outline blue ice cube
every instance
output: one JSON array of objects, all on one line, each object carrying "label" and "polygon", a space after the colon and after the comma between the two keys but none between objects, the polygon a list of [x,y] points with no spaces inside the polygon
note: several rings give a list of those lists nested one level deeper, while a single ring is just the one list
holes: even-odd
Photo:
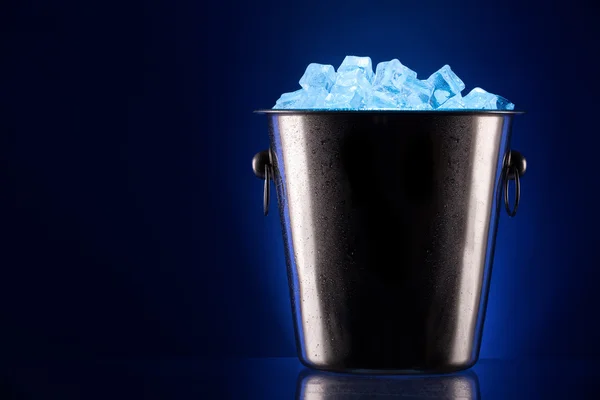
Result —
[{"label": "blue ice cube", "polygon": [[465,106],[462,95],[458,93],[443,103],[441,106],[437,107],[437,110],[446,110],[459,109],[463,109],[466,107]]},{"label": "blue ice cube", "polygon": [[304,89],[301,89],[296,91],[282,94],[278,100],[277,100],[275,105],[272,109],[293,109],[298,108],[302,101],[305,97],[306,93]]},{"label": "blue ice cube", "polygon": [[372,92],[367,104],[367,108],[405,108],[414,91],[412,89],[412,79],[416,79],[417,73],[404,66],[397,58],[390,61],[381,62],[377,65]]},{"label": "blue ice cube", "polygon": [[413,102],[415,103],[410,103],[405,106],[404,108],[412,110],[433,110],[433,108],[429,102]]},{"label": "blue ice cube", "polygon": [[359,109],[364,107],[372,89],[371,83],[374,76],[371,59],[368,57],[347,56],[339,67],[334,85],[331,88],[330,93],[325,102],[326,107],[331,108],[348,108]]},{"label": "blue ice cube", "polygon": [[323,88],[328,91],[334,84],[336,77],[335,68],[331,65],[326,65],[315,63],[310,63],[306,69],[304,74],[299,82],[300,86],[305,89],[315,88]]},{"label": "blue ice cube", "polygon": [[437,108],[450,98],[462,92],[465,88],[464,82],[454,73],[449,65],[445,65],[430,76],[427,80],[435,89],[431,98],[431,103],[433,108]]},{"label": "blue ice cube", "polygon": [[399,88],[403,85],[406,79],[410,77],[415,78],[417,77],[417,73],[400,63],[399,59],[395,59],[385,62],[381,62],[377,64],[375,76],[373,84],[374,88],[397,92]]},{"label": "blue ice cube", "polygon": [[389,108],[418,110],[430,110],[434,108],[430,105],[430,100],[433,90],[433,86],[426,81],[422,81],[416,78],[416,74],[409,74],[403,77],[397,76],[397,79],[387,81],[385,78],[378,82],[378,85],[373,87],[367,102],[367,108]]},{"label": "blue ice cube", "polygon": [[502,97],[488,92],[481,88],[476,87],[468,94],[463,98],[466,109],[478,109],[501,110],[514,110],[514,104]]},{"label": "blue ice cube", "polygon": [[309,89],[302,89],[289,93],[284,93],[277,101],[273,109],[301,109],[320,108],[324,108],[324,102],[329,92],[323,88],[311,88]]},{"label": "blue ice cube", "polygon": [[325,108],[325,100],[329,93],[327,90],[321,87],[311,88],[307,90],[305,101],[303,103],[303,108],[318,108],[320,109]]},{"label": "blue ice cube", "polygon": [[335,83],[330,90],[332,91],[336,88],[346,88],[355,87],[362,96],[365,96],[371,89],[371,84],[363,71],[359,69],[338,73]]},{"label": "blue ice cube", "polygon": [[346,56],[341,64],[338,68],[337,72],[338,76],[351,71],[360,70],[369,83],[372,83],[374,75],[372,67],[372,61],[370,57]]},{"label": "blue ice cube", "polygon": [[433,92],[433,87],[429,82],[420,80],[414,77],[410,76],[405,79],[403,84],[400,89],[400,103],[402,108],[413,109],[432,109],[431,105],[429,104],[431,96]]},{"label": "blue ice cube", "polygon": [[334,85],[331,91],[324,100],[324,108],[335,109],[361,109],[364,105],[364,95],[361,94],[358,86],[349,86],[349,87]]},{"label": "blue ice cube", "polygon": [[374,89],[368,99],[366,103],[365,107],[369,109],[396,109],[400,108],[397,93],[392,93],[386,90]]}]

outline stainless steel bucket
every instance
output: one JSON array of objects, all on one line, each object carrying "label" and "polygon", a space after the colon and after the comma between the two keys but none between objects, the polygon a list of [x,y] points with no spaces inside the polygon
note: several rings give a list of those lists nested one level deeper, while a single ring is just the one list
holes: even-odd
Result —
[{"label": "stainless steel bucket", "polygon": [[[268,118],[270,149],[256,154],[253,160],[254,173],[264,180],[264,213],[268,211],[271,179],[275,181],[286,254],[287,266],[299,359],[308,366],[331,371],[378,373],[433,373],[458,371],[472,366],[478,358],[499,214],[503,204],[510,216],[514,216],[520,197],[520,178],[526,167],[524,156],[509,147],[513,117],[521,112],[505,111],[353,111],[261,110]],[[508,197],[509,182],[515,183],[515,200]]]}]

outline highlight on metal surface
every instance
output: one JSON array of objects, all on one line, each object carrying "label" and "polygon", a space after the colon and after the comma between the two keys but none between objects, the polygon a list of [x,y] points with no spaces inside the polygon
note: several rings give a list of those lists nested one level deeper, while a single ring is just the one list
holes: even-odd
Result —
[{"label": "highlight on metal surface", "polygon": [[269,164],[265,164],[264,169],[264,184],[263,207],[263,211],[265,216],[269,215],[268,214],[269,205],[270,199],[270,169]]}]

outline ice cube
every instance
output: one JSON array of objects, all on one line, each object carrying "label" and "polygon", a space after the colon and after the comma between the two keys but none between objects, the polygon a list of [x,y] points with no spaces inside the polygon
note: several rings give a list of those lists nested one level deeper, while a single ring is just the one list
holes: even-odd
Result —
[{"label": "ice cube", "polygon": [[273,109],[299,109],[320,108],[324,108],[324,103],[325,99],[329,93],[323,88],[312,88],[308,89],[302,89],[289,93],[284,93],[277,101]]},{"label": "ice cube", "polygon": [[431,99],[432,108],[437,108],[450,98],[462,92],[465,88],[464,82],[454,73],[449,65],[445,65],[430,76],[427,80],[434,88],[434,89]]},{"label": "ice cube", "polygon": [[406,106],[413,98],[414,91],[412,86],[412,79],[416,79],[417,74],[405,66],[401,64],[399,60],[394,59],[390,61],[380,62],[377,66],[371,95],[367,104],[368,108],[407,108]]},{"label": "ice cube", "polygon": [[302,101],[306,95],[306,91],[303,89],[301,89],[296,91],[282,94],[278,100],[277,100],[275,105],[272,109],[291,109],[298,108]]},{"label": "ice cube", "polygon": [[347,87],[334,85],[331,91],[324,100],[324,108],[337,109],[361,109],[364,105],[364,97],[359,91],[357,86],[351,86]]},{"label": "ice cube", "polygon": [[468,94],[463,98],[464,104],[466,109],[477,109],[500,110],[514,110],[514,104],[502,97],[488,92],[481,88],[476,87]]},{"label": "ice cube", "polygon": [[326,89],[322,88],[312,88],[308,90],[307,97],[305,104],[305,108],[321,108],[319,109],[325,108],[325,100],[329,93]]},{"label": "ice cube", "polygon": [[333,92],[334,88],[347,87],[356,87],[359,92],[364,96],[367,92],[371,90],[371,84],[366,77],[363,71],[359,69],[338,73],[335,83],[331,90]]},{"label": "ice cube", "polygon": [[409,76],[404,81],[400,89],[400,103],[402,108],[413,109],[432,109],[428,106],[433,91],[433,87],[429,82],[420,80],[414,77]]},{"label": "ice cube", "polygon": [[336,77],[335,68],[331,65],[326,65],[315,63],[310,63],[306,69],[304,74],[299,82],[300,86],[305,89],[315,88],[322,88],[329,91],[335,81]]},{"label": "ice cube", "polygon": [[404,82],[408,77],[417,78],[417,73],[400,63],[399,59],[395,59],[385,62],[381,62],[377,64],[375,76],[373,84],[373,88],[383,89],[397,92]]},{"label": "ice cube", "polygon": [[362,71],[365,77],[369,83],[372,83],[374,75],[372,67],[372,61],[370,57],[346,56],[339,67],[337,71],[338,75],[342,75],[347,72],[358,70]]},{"label": "ice cube", "polygon": [[457,94],[446,101],[440,106],[436,109],[441,110],[462,109],[466,108],[465,107],[462,95],[459,93]]},{"label": "ice cube", "polygon": [[374,77],[371,59],[368,57],[347,56],[339,67],[334,85],[331,87],[330,94],[325,101],[325,105],[329,108],[348,108],[359,109],[364,107],[372,89],[371,83]]},{"label": "ice cube", "polygon": [[400,108],[400,103],[399,105],[397,94],[391,93],[385,90],[378,90],[380,89],[371,91],[371,95],[366,102],[366,108],[371,109],[396,109]]},{"label": "ice cube", "polygon": [[420,103],[415,103],[405,107],[406,109],[415,110],[433,110],[433,108],[429,102],[424,102]]}]

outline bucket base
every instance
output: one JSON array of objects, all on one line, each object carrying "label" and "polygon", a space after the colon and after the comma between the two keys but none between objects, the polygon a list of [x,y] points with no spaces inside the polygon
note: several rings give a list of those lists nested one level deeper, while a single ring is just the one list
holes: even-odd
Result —
[{"label": "bucket base", "polygon": [[356,368],[316,364],[309,362],[300,357],[299,358],[300,362],[305,366],[312,369],[326,372],[347,374],[362,375],[436,375],[457,373],[471,368],[476,364],[477,359],[464,363],[441,365],[429,368],[420,368],[378,369]]},{"label": "bucket base", "polygon": [[474,371],[468,371],[459,373],[439,375],[382,376],[366,375],[360,376],[317,371],[310,369],[305,369],[298,375],[296,396],[296,400],[371,399],[444,399],[456,399],[473,400],[481,398],[478,378]]}]

